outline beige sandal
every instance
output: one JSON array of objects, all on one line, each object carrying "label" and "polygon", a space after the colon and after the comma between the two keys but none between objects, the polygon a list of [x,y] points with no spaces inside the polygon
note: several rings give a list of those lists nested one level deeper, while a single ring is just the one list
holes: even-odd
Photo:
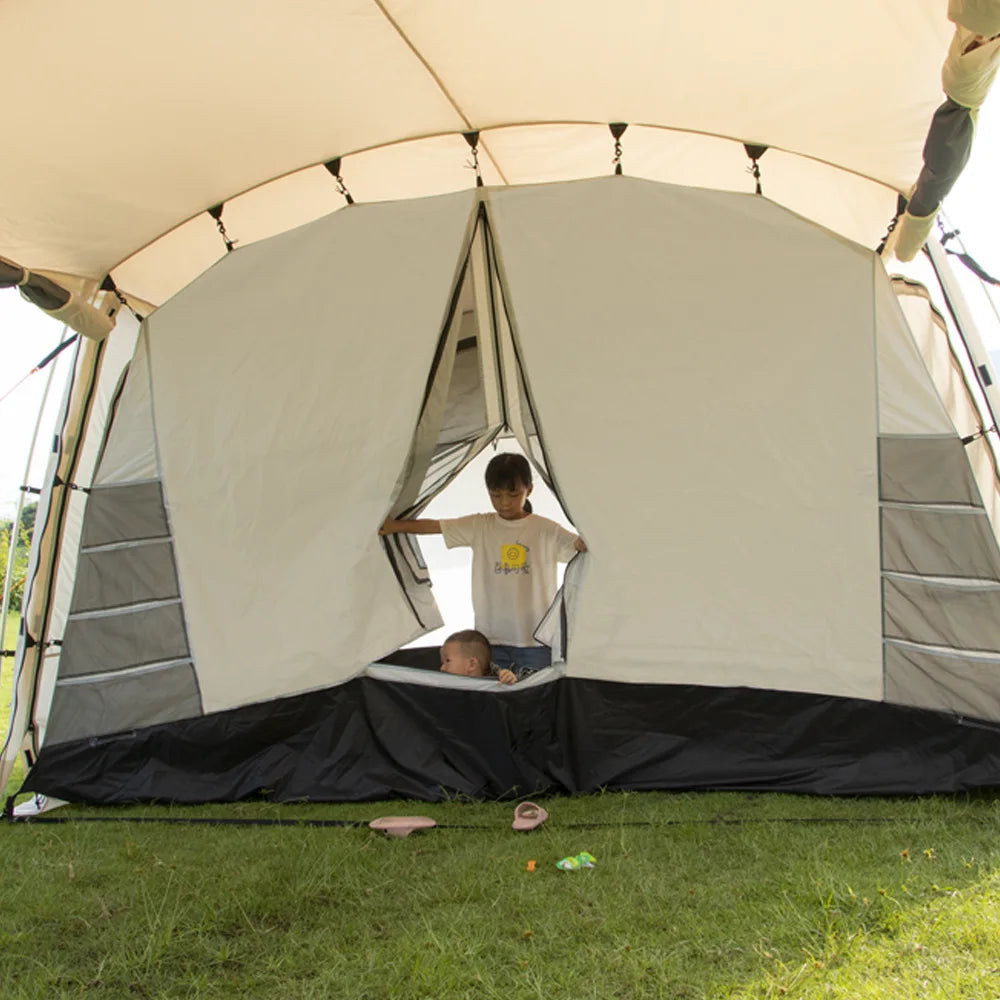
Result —
[{"label": "beige sandal", "polygon": [[436,821],[428,817],[414,816],[388,816],[374,819],[368,824],[371,829],[383,832],[389,837],[404,838],[414,831],[432,828],[436,826]]},{"label": "beige sandal", "polygon": [[532,830],[543,824],[548,817],[547,811],[537,804],[530,802],[522,802],[516,807],[512,828],[517,831],[525,831]]}]

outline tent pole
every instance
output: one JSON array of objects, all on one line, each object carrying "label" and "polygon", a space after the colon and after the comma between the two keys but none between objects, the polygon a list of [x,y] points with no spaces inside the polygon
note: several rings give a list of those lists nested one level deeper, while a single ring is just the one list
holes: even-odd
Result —
[{"label": "tent pole", "polygon": [[[8,549],[8,557],[0,604],[0,677],[2,677],[8,651],[4,647],[7,620],[13,584],[13,571],[19,534],[19,528],[24,506],[25,490],[21,489],[11,529],[11,537]],[[21,482],[26,485],[29,479],[43,417],[48,401],[56,368],[55,364],[49,369],[27,453],[24,471]],[[17,706],[16,690],[12,699],[7,731],[9,737],[13,730],[13,724]],[[0,788],[4,787],[9,776],[9,770],[0,758]],[[67,339],[69,328],[64,324],[61,329],[57,346]],[[16,652],[16,641],[15,649],[9,651],[12,654]],[[22,603],[26,595],[22,593]]]},{"label": "tent pole", "polygon": [[965,355],[964,359],[957,359],[969,394],[980,421],[982,432],[993,458],[994,469],[1000,479],[1000,456],[994,434],[988,433],[997,429],[997,415],[991,395],[991,385],[981,366],[987,363],[989,358],[963,293],[947,262],[945,252],[938,244],[927,241],[926,254],[936,278]]},{"label": "tent pole", "polygon": [[[9,610],[13,583],[13,570],[19,533],[18,529],[24,507],[25,490],[23,485],[18,498],[16,511],[12,526],[8,557],[2,593],[2,604],[0,604],[0,620],[5,626]],[[23,476],[21,480],[22,484],[28,483],[42,420],[54,377],[56,365],[49,370],[39,407],[27,454]],[[67,338],[68,326],[63,325],[57,347]],[[7,652],[2,646],[4,636],[0,633],[0,652]],[[3,671],[3,662],[0,658],[0,676]]]},{"label": "tent pole", "polygon": [[0,781],[7,781],[17,755],[23,748],[26,736],[30,737],[31,749],[37,753],[39,740],[33,729],[36,702],[47,642],[46,637],[51,607],[51,591],[57,571],[67,500],[90,411],[94,386],[104,351],[104,343],[82,337],[77,343],[72,377],[64,394],[65,400],[60,418],[59,449],[47,474],[51,478],[42,493],[39,510],[41,515],[43,501],[48,504],[44,522],[33,534],[31,556],[22,607],[22,623],[15,663],[15,683],[10,726],[0,751]]}]

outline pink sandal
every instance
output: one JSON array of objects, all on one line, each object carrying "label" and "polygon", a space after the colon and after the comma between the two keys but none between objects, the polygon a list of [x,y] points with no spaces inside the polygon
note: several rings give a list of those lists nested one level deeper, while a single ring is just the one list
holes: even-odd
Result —
[{"label": "pink sandal", "polygon": [[389,837],[404,838],[414,831],[432,828],[436,826],[436,821],[428,817],[414,816],[388,816],[374,819],[368,824],[371,829],[383,832]]},{"label": "pink sandal", "polygon": [[516,807],[512,828],[517,831],[528,831],[539,827],[548,817],[548,813],[543,807],[531,802],[522,802]]}]

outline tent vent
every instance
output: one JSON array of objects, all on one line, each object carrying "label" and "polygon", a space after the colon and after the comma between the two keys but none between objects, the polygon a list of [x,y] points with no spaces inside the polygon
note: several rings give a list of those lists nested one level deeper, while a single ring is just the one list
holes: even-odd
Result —
[{"label": "tent vent", "polygon": [[337,183],[339,193],[344,197],[348,205],[354,204],[354,200],[348,190],[340,173],[341,157],[335,157],[333,160],[327,161],[324,165],[328,172],[333,176]]},{"label": "tent vent", "polygon": [[609,128],[615,141],[613,162],[615,175],[622,176],[622,148],[620,140],[628,126],[627,123],[618,122],[609,124]]},{"label": "tent vent", "polygon": [[761,175],[758,161],[769,148],[765,145],[744,143],[744,148],[752,164],[749,169],[755,181],[755,193],[762,196],[762,188],[760,180]]},{"label": "tent vent", "polygon": [[235,247],[235,241],[230,239],[222,220],[222,216],[224,207],[224,203],[221,203],[208,209],[208,213],[215,221],[219,232],[223,239],[227,253],[232,251]]},{"label": "tent vent", "polygon": [[472,163],[468,165],[475,171],[477,187],[482,187],[484,182],[481,174],[481,170],[478,159],[478,148],[479,130],[464,132],[463,137],[470,147],[472,154]]}]

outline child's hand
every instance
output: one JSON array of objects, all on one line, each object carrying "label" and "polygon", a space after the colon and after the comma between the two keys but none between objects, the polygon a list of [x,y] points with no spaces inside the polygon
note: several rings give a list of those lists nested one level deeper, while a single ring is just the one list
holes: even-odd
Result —
[{"label": "child's hand", "polygon": [[516,683],[517,677],[511,670],[503,668],[498,671],[497,678],[499,683],[508,685]]}]

